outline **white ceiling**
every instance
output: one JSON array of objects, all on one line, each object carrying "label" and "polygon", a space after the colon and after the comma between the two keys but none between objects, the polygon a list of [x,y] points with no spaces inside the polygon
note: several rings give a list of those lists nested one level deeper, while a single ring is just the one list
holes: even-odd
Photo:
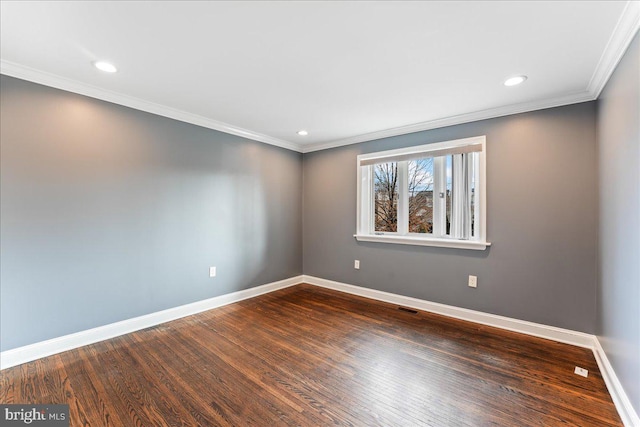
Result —
[{"label": "white ceiling", "polygon": [[[1,73],[72,91],[303,152],[490,117],[595,99],[636,31],[640,20],[639,2],[593,1],[544,2],[181,2],[1,2]],[[117,74],[106,74],[95,69],[90,62],[101,58],[118,66]],[[529,80],[517,87],[503,87],[504,78],[518,74],[528,74]],[[310,131],[306,138],[295,134],[300,128]]]}]

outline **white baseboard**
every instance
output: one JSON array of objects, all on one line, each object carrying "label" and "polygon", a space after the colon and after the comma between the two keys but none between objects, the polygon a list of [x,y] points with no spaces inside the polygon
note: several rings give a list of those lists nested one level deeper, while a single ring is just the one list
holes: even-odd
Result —
[{"label": "white baseboard", "polygon": [[600,371],[602,375],[613,401],[623,422],[626,427],[640,427],[640,418],[634,409],[618,378],[603,349],[597,336],[594,336],[594,355]]},{"label": "white baseboard", "polygon": [[597,337],[589,334],[467,309],[371,289],[306,275],[302,275],[287,279],[173,308],[41,342],[10,350],[0,353],[0,370],[72,349],[119,336],[170,321],[278,290],[301,283],[305,283],[351,294],[490,326],[591,349],[616,407],[626,427],[640,427],[640,420],[616,375]]},{"label": "white baseboard", "polygon": [[521,320],[506,317],[457,307],[404,296],[357,286],[304,275],[303,280],[307,283],[389,303],[400,305],[459,319],[552,340],[590,349],[594,347],[594,336],[589,334]]},{"label": "white baseboard", "polygon": [[298,276],[287,279],[223,295],[200,301],[129,319],[87,330],[36,343],[29,345],[5,351],[0,354],[0,370],[72,349],[98,342],[167,322],[260,295],[291,286],[302,282],[302,276]]},{"label": "white baseboard", "polygon": [[596,336],[584,333],[492,314],[457,307],[357,286],[315,277],[303,275],[303,282],[309,284],[377,300],[481,324],[574,345],[592,350],[609,392],[625,427],[640,427],[640,420],[616,375],[599,341]]}]

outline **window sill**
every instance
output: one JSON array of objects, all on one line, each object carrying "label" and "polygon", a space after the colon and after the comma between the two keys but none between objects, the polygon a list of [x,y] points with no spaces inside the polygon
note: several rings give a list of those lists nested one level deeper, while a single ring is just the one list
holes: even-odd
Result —
[{"label": "window sill", "polygon": [[357,234],[353,236],[359,241],[397,244],[412,245],[439,247],[463,249],[480,250],[484,250],[492,244],[488,242],[472,241],[456,240],[416,237],[404,236],[382,235],[367,235]]}]

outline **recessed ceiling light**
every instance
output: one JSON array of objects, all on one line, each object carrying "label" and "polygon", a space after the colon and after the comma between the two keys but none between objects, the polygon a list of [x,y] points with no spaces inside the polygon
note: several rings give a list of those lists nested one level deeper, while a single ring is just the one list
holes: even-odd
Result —
[{"label": "recessed ceiling light", "polygon": [[102,71],[110,73],[114,73],[117,72],[117,68],[112,64],[104,61],[97,61],[93,63],[95,67]]},{"label": "recessed ceiling light", "polygon": [[304,130],[301,130],[296,133],[301,136],[306,136],[308,135],[308,131]]},{"label": "recessed ceiling light", "polygon": [[521,76],[515,76],[505,80],[504,85],[507,86],[513,86],[518,85],[522,83],[527,80],[527,76],[523,75],[519,75]]}]

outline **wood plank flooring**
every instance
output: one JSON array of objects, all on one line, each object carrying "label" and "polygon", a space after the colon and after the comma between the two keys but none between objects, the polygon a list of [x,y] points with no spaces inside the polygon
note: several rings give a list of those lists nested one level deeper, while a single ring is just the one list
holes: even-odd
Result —
[{"label": "wood plank flooring", "polygon": [[[70,403],[71,426],[445,426],[622,426],[590,350],[422,312],[410,313],[392,305],[308,285],[300,285],[5,370],[0,373],[0,403]],[[589,369],[588,379],[573,374],[575,365]]]}]

